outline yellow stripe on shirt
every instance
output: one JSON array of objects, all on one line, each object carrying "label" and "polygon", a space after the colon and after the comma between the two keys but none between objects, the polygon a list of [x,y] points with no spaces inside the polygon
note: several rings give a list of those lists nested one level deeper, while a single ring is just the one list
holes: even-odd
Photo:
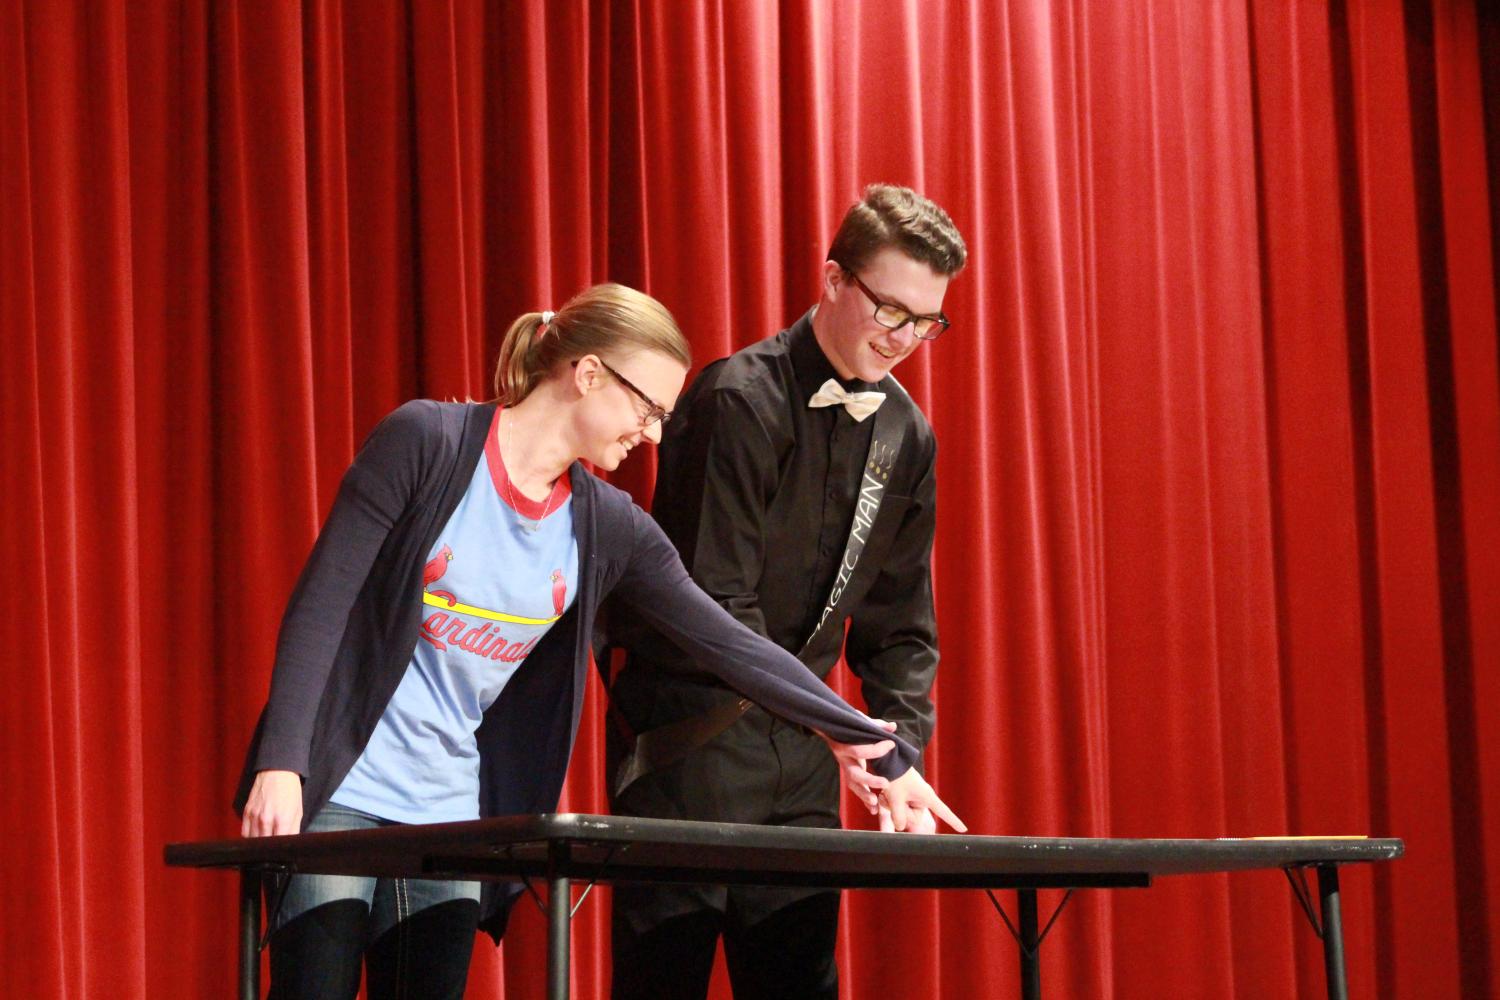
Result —
[{"label": "yellow stripe on shirt", "polygon": [[547,625],[555,622],[562,616],[555,616],[543,618],[524,617],[467,605],[460,603],[449,604],[448,599],[423,591],[422,598],[424,604],[457,614],[473,616],[489,620],[528,625]]}]

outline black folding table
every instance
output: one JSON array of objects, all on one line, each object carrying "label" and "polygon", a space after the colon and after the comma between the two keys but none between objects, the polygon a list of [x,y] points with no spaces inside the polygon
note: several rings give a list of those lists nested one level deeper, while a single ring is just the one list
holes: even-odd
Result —
[{"label": "black folding table", "polygon": [[[305,873],[522,881],[541,904],[532,880],[547,881],[548,997],[557,1000],[568,997],[572,882],[704,883],[859,888],[1013,889],[1019,893],[1015,923],[989,893],[1019,945],[1023,998],[1040,998],[1039,946],[1069,896],[1039,931],[1036,890],[1146,887],[1153,877],[1282,868],[1307,918],[1323,941],[1328,997],[1347,998],[1339,901],[1338,865],[1396,859],[1404,852],[1402,840],[1363,838],[1153,839],[1049,838],[960,835],[918,836],[862,831],[810,829],[572,814],[543,814],[451,823],[166,845],[165,863],[178,866],[240,869],[239,994],[242,1000],[258,999],[262,878],[268,874]],[[1316,872],[1316,891],[1304,879],[1308,868]]]}]

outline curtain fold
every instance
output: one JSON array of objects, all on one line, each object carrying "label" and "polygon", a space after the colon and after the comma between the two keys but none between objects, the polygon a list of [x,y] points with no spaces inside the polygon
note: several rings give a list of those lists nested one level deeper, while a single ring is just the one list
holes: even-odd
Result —
[{"label": "curtain fold", "polygon": [[[898,371],[940,439],[935,581],[943,655],[929,775],[976,833],[1099,836],[1397,835],[1408,857],[1342,875],[1351,994],[1485,996],[1495,992],[1500,746],[1500,268],[1500,13],[1473,0],[1037,0],[992,4],[908,0],[373,2],[60,4],[18,0],[0,6],[0,555],[24,589],[0,695],[5,881],[16,900],[0,920],[0,993],[63,997],[223,995],[233,978],[232,879],[160,865],[163,842],[234,835],[228,798],[266,688],[281,608],[351,455],[380,416],[409,397],[488,398],[494,353],[511,318],[608,279],[643,287],[674,310],[701,365],[785,327],[815,301],[818,268],[841,211],[870,180],[913,184],[950,210],[972,252],[945,305],[955,326]],[[1148,891],[1075,895],[1041,951],[1046,988],[1062,996],[1282,996],[1322,991],[1321,949],[1277,873],[1164,880]],[[849,893],[839,943],[844,995],[1016,996],[1014,945],[982,893]],[[501,950],[476,942],[471,997],[541,996],[544,924],[524,903]],[[603,701],[592,686],[561,809],[604,811]],[[607,890],[575,920],[575,996],[608,995]],[[656,463],[644,452],[611,478],[649,504]],[[858,683],[840,668],[834,686],[858,700]]]}]

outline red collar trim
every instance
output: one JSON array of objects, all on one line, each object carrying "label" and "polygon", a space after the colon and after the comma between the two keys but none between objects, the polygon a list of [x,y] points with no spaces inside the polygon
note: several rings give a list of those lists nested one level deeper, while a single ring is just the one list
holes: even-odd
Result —
[{"label": "red collar trim", "polygon": [[542,501],[534,501],[512,486],[502,458],[499,440],[499,430],[504,409],[497,406],[485,447],[486,463],[500,501],[524,517],[536,521],[555,513],[572,492],[570,475],[566,472],[555,481],[551,494]]}]

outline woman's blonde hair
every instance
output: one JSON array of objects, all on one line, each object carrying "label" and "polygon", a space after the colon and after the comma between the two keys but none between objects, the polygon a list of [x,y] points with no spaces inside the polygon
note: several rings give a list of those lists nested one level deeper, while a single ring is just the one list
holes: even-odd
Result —
[{"label": "woman's blonde hair", "polygon": [[641,349],[657,352],[691,367],[691,350],[670,312],[656,299],[631,287],[605,282],[578,293],[544,323],[544,312],[527,312],[514,321],[502,340],[495,375],[495,400],[507,408],[522,402],[561,362],[592,354],[605,357]]}]

